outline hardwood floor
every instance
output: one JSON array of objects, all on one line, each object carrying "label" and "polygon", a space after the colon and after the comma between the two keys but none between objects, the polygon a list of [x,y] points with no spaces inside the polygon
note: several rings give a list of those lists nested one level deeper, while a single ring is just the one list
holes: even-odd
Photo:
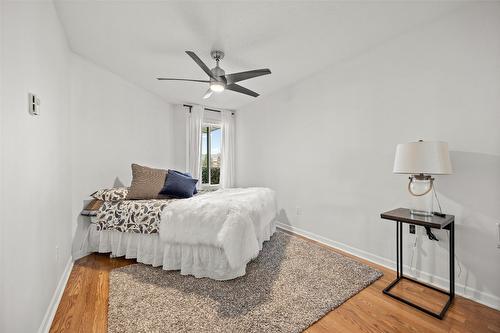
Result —
[{"label": "hardwood floor", "polygon": [[[331,249],[383,271],[384,276],[331,312],[307,329],[306,333],[347,332],[468,332],[474,333],[485,332],[500,332],[500,312],[459,296],[458,295],[443,320],[436,319],[382,294],[382,290],[395,278],[395,272],[383,267],[342,252],[335,249]],[[121,258],[110,259],[107,254],[93,254],[77,261],[73,268],[51,327],[50,332],[107,332],[108,288],[108,274],[112,269],[136,263],[135,261]],[[410,282],[404,281],[394,288],[392,292],[397,293],[416,301],[420,300],[421,304],[432,309],[438,309],[444,302],[443,295]]]}]

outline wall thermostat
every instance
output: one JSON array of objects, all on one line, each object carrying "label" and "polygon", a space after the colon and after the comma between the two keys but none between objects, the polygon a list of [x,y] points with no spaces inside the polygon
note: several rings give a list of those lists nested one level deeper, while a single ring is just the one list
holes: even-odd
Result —
[{"label": "wall thermostat", "polygon": [[37,95],[33,94],[34,93],[29,93],[29,113],[33,115],[39,115],[40,101],[40,100]]}]

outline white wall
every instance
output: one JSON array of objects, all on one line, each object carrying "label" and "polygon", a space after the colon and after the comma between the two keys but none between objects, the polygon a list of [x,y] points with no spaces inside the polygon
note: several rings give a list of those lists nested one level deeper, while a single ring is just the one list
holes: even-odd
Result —
[{"label": "white wall", "polygon": [[[239,186],[270,186],[278,192],[283,222],[337,246],[392,267],[395,259],[395,224],[379,219],[381,211],[407,205],[406,176],[391,174],[396,144],[420,139],[448,141],[455,174],[438,177],[437,184],[443,210],[457,216],[456,237],[457,256],[462,267],[457,291],[496,307],[500,307],[500,252],[496,245],[496,224],[500,219],[500,3],[476,3],[375,47],[362,54],[326,69],[240,110],[237,119],[237,182]],[[433,282],[443,285],[448,275],[447,238],[445,231],[436,233],[441,241],[435,244],[421,235],[413,265],[423,271],[418,275],[425,280],[431,274]],[[410,263],[411,251],[406,247],[405,263]]]},{"label": "white wall", "polygon": [[[63,31],[51,2],[26,2],[10,1],[3,3],[2,13],[3,29],[2,81],[1,154],[2,213],[1,222],[4,234],[1,240],[4,254],[1,266],[2,283],[0,332],[34,332],[38,330],[60,278],[70,257],[71,241],[71,203],[69,105],[69,52]],[[36,117],[29,115],[27,106],[28,92],[37,93],[41,100],[41,114]]]},{"label": "white wall", "polygon": [[[170,168],[174,163],[174,126],[172,106],[158,97],[87,61],[71,52],[51,2],[2,2],[1,21],[2,25],[0,61],[1,84],[0,133],[1,138],[0,191],[1,222],[0,273],[0,332],[34,332],[39,329],[71,254],[72,236],[83,220],[78,217],[84,199],[97,189],[121,184],[129,185],[131,178],[130,164],[135,162],[155,167]],[[41,99],[41,115],[36,117],[29,115],[27,106],[28,92],[37,93]]]},{"label": "white wall", "polygon": [[174,133],[175,137],[174,156],[174,164],[173,168],[180,171],[187,170],[186,158],[187,150],[187,121],[189,113],[187,108],[179,104],[174,106]]},{"label": "white wall", "polygon": [[[3,118],[3,30],[4,32],[3,23],[4,1],[0,0],[0,267],[4,267],[4,235],[3,228],[4,230],[3,215],[3,167],[3,139],[2,135],[3,131],[2,128]],[[4,294],[4,277],[3,270],[0,270],[0,329],[4,328],[2,323],[5,323],[4,305],[1,300],[5,299]]]},{"label": "white wall", "polygon": [[157,168],[172,168],[174,163],[174,120],[173,106],[154,95],[110,72],[99,67],[79,56],[73,55],[71,59],[71,102],[72,180],[73,188],[72,223],[74,230],[77,224],[84,200],[97,189],[123,185],[129,186],[131,181],[131,164],[136,163]]}]

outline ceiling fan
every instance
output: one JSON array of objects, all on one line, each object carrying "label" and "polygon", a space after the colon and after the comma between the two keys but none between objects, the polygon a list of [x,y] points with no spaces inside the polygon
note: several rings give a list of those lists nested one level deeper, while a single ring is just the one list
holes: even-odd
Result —
[{"label": "ceiling fan", "polygon": [[211,56],[216,62],[216,66],[211,69],[192,51],[185,51],[209,77],[209,80],[184,79],[174,78],[156,78],[160,80],[187,81],[194,82],[209,83],[209,88],[203,97],[205,99],[210,97],[213,92],[219,93],[227,89],[233,91],[254,97],[258,97],[259,94],[251,90],[237,84],[235,83],[259,76],[271,74],[270,69],[260,69],[228,74],[226,75],[224,70],[219,67],[219,61],[224,58],[224,52],[217,50],[211,51]]}]

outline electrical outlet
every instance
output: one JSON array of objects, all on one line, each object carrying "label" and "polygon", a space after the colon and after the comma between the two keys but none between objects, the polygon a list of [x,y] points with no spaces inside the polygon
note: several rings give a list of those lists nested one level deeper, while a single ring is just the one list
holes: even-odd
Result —
[{"label": "electrical outlet", "polygon": [[409,233],[411,234],[415,234],[416,232],[416,226],[412,224],[410,224],[409,227]]},{"label": "electrical outlet", "polygon": [[296,207],[296,215],[301,215],[302,213],[301,207]]},{"label": "electrical outlet", "polygon": [[39,97],[35,94],[31,93],[28,94],[29,102],[28,100],[29,109],[29,113],[32,115],[39,115],[40,109],[40,101]]}]

